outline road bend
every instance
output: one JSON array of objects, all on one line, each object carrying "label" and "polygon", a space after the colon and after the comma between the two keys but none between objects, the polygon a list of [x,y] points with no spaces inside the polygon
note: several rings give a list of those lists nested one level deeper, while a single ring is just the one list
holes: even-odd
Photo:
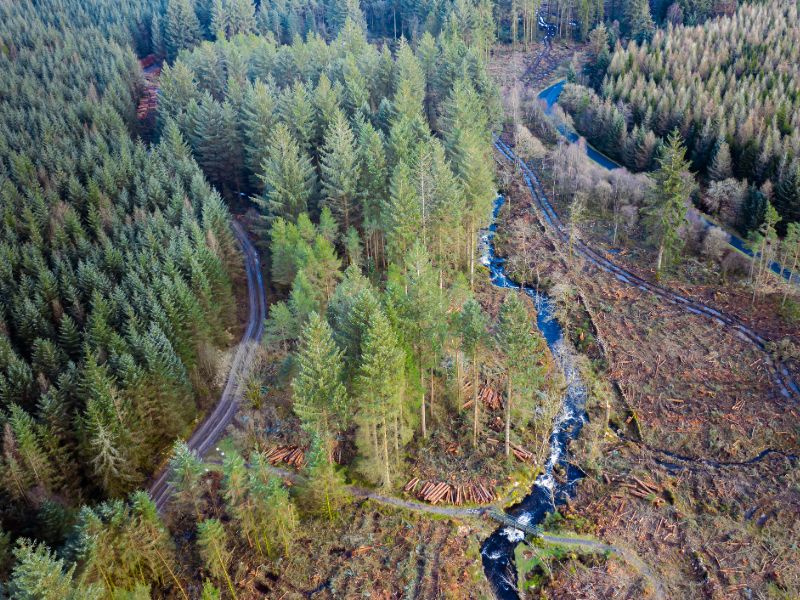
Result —
[{"label": "road bend", "polygon": [[[232,224],[232,230],[242,249],[247,279],[249,306],[249,314],[246,328],[233,359],[227,381],[218,402],[212,411],[195,430],[187,441],[188,448],[200,457],[204,457],[219,439],[233,418],[238,408],[243,386],[251,370],[253,361],[263,334],[267,308],[265,290],[259,256],[241,224],[234,220]],[[172,494],[169,468],[165,467],[158,474],[148,491],[159,512],[163,512]]]}]

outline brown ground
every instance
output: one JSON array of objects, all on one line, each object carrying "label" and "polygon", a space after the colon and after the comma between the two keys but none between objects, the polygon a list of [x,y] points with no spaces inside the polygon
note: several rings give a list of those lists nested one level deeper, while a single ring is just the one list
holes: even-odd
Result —
[{"label": "brown ground", "polygon": [[[649,294],[622,284],[606,273],[569,262],[565,249],[556,249],[527,210],[531,199],[525,189],[511,188],[512,214],[504,211],[498,236],[520,272],[535,273],[538,265],[540,281],[560,298],[568,298],[565,288],[579,291],[564,303],[571,337],[593,361],[585,373],[595,391],[590,401],[590,424],[573,447],[576,460],[588,473],[566,514],[572,517],[563,527],[595,535],[606,542],[631,548],[659,574],[668,598],[795,598],[800,596],[800,573],[794,544],[800,531],[800,473],[796,462],[776,453],[755,464],[716,466],[695,458],[743,462],[769,447],[800,455],[800,413],[796,403],[783,398],[773,389],[763,365],[763,354],[705,318],[687,314]],[[547,598],[639,598],[647,595],[615,560],[586,565],[578,559],[566,558],[547,580]],[[657,491],[644,493],[635,478]],[[665,450],[687,456],[689,460],[670,457]],[[622,393],[608,393],[616,383]]]}]

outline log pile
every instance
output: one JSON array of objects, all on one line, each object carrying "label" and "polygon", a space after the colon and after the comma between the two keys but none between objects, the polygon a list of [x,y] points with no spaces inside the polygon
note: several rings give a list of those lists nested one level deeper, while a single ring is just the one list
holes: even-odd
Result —
[{"label": "log pile", "polygon": [[522,462],[533,462],[534,454],[521,446],[511,445],[511,452],[516,458]]},{"label": "log pile", "polygon": [[480,504],[491,504],[496,498],[495,490],[493,485],[480,482],[469,482],[462,484],[453,484],[445,482],[423,481],[416,477],[408,482],[404,488],[404,492],[414,495],[420,500],[434,505],[438,503],[446,503],[460,506],[467,503]]},{"label": "log pile", "polygon": [[[478,396],[479,400],[483,403],[484,407],[489,410],[500,410],[503,406],[502,396],[494,389],[488,386],[482,386],[479,391]],[[473,400],[469,399],[462,405],[462,409],[467,409],[473,405]]]},{"label": "log pile", "polygon": [[664,489],[656,484],[642,480],[632,475],[633,483],[629,482],[624,482],[619,485],[627,489],[629,494],[636,497],[658,505],[665,502],[663,497]]},{"label": "log pile", "polygon": [[[510,448],[513,455],[522,462],[533,462],[536,456],[530,451],[520,446],[511,444]],[[502,444],[501,440],[490,437],[489,436],[486,440],[490,445],[496,446]]]},{"label": "log pile", "polygon": [[285,445],[283,446],[277,446],[268,451],[266,455],[267,459],[273,466],[281,462],[285,463],[296,468],[301,468],[304,464],[304,451],[296,445]]},{"label": "log pile", "polygon": [[143,69],[149,69],[144,75],[145,87],[137,108],[137,118],[141,121],[149,118],[154,115],[157,109],[158,99],[158,80],[162,69],[156,64],[157,60],[152,54],[139,61]]}]

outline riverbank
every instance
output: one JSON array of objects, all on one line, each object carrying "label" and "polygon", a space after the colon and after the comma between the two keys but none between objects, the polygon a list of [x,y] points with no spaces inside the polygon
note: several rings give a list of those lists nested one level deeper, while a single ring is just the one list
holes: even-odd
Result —
[{"label": "riverbank", "polygon": [[[796,462],[775,453],[748,466],[714,468],[702,459],[711,458],[745,461],[772,444],[790,453],[797,454],[796,408],[771,386],[769,374],[753,347],[709,322],[622,282],[609,273],[588,268],[546,234],[535,213],[530,212],[530,197],[517,176],[510,191],[512,211],[501,216],[497,243],[521,273],[558,293],[567,313],[590,314],[592,325],[586,328],[581,319],[566,326],[583,329],[583,338],[593,337],[605,352],[594,360],[587,407],[589,423],[574,445],[574,459],[588,475],[564,512],[571,524],[580,523],[579,531],[633,547],[641,556],[659,556],[658,573],[666,581],[667,597],[702,597],[707,590],[728,595],[745,582],[760,591],[774,584],[791,591],[798,569],[779,554],[797,533],[798,518],[794,511],[777,511],[786,500],[797,506],[794,488],[798,478]],[[566,557],[545,583],[549,597],[570,598],[604,590],[610,594],[638,588],[638,580],[606,564],[578,569],[579,559]],[[689,460],[676,460],[657,449],[676,451]],[[654,487],[643,493],[635,479]],[[766,517],[759,522],[760,507],[767,507]],[[776,566],[775,573],[764,567],[767,562]]]}]

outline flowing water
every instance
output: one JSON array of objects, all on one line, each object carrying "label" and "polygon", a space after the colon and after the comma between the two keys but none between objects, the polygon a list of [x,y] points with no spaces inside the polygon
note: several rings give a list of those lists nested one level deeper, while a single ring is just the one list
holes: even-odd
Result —
[{"label": "flowing water", "polygon": [[[537,325],[544,337],[558,366],[564,374],[567,385],[562,407],[554,423],[550,438],[550,453],[542,474],[536,480],[529,494],[519,503],[507,509],[507,513],[522,525],[534,526],[539,524],[572,494],[576,483],[583,477],[582,471],[568,462],[567,449],[569,441],[576,438],[587,419],[585,409],[586,389],[580,378],[572,349],[564,338],[563,329],[554,317],[554,304],[549,297],[526,286],[521,286],[508,277],[505,267],[505,260],[496,255],[494,241],[497,214],[505,200],[501,195],[494,204],[492,224],[482,237],[483,262],[490,270],[491,282],[498,287],[519,290],[533,299],[537,312]],[[517,587],[517,573],[514,559],[515,547],[525,538],[522,530],[512,527],[500,527],[482,544],[481,553],[484,572],[497,597],[503,600],[519,598]],[[560,476],[556,475],[557,466],[564,470]]]}]

